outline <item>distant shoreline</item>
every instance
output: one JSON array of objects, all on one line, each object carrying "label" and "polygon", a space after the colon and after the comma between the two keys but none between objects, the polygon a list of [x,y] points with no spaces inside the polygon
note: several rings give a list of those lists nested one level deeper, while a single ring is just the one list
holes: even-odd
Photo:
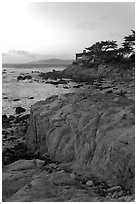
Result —
[{"label": "distant shoreline", "polygon": [[38,67],[36,66],[40,67],[44,67],[42,68],[49,67],[54,67],[52,66],[57,67],[66,67],[72,64],[40,64],[34,63],[36,64],[24,63],[18,63],[20,64],[17,63],[15,64],[2,64],[2,68],[27,68]]}]

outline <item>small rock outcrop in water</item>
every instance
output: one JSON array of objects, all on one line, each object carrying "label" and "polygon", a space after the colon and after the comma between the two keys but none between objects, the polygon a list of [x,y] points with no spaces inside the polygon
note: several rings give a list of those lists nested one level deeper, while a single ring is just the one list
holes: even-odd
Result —
[{"label": "small rock outcrop in water", "polygon": [[14,99],[12,100],[14,101],[20,101],[20,99],[16,98]]},{"label": "small rock outcrop in water", "polygon": [[26,142],[32,153],[38,152],[41,156],[48,152],[51,158],[59,162],[73,162],[74,164],[79,166],[79,169],[88,169],[90,174],[96,175],[97,177],[106,181],[110,185],[120,185],[131,192],[134,192],[134,125],[134,101],[120,96],[115,102],[114,98],[118,95],[92,94],[87,94],[83,93],[77,94],[74,93],[61,96],[54,96],[49,98],[45,101],[40,101],[32,106],[30,118],[30,125],[27,134]]},{"label": "small rock outcrop in water", "polygon": [[22,113],[26,111],[25,108],[23,108],[19,106],[18,108],[17,106],[15,111],[17,115],[18,114]]},{"label": "small rock outcrop in water", "polygon": [[21,75],[17,77],[17,80],[23,80],[28,79],[32,79],[32,76],[28,75],[24,76]]}]

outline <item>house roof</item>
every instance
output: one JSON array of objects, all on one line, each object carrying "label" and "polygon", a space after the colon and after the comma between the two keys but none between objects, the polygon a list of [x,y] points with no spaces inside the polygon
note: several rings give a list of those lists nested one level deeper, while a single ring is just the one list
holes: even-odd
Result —
[{"label": "house roof", "polygon": [[90,55],[95,53],[90,52],[86,52],[88,53],[76,53],[76,55],[80,57],[81,56],[85,55],[90,56]]}]

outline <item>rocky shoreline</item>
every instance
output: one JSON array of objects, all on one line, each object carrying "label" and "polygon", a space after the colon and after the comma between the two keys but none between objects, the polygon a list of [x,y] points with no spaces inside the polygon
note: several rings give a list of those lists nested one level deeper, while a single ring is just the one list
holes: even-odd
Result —
[{"label": "rocky shoreline", "polygon": [[[90,70],[82,70],[73,66],[56,75],[55,71],[51,74],[41,74],[42,80],[49,79],[54,80],[59,79],[59,83],[63,83],[67,85],[68,81],[63,78],[70,78],[75,81],[75,75],[79,72],[80,77],[76,77],[80,84],[75,85],[76,92],[63,95],[50,97],[43,101],[38,102],[31,107],[30,114],[14,116],[3,116],[3,184],[3,201],[10,202],[34,202],[60,202],[64,201],[75,202],[114,202],[127,202],[134,201],[134,183],[135,179],[134,164],[135,164],[134,157],[135,156],[134,143],[135,135],[134,130],[135,120],[134,113],[135,109],[134,98],[134,86],[133,71],[129,70],[125,77],[122,76],[123,69],[116,77],[110,78],[105,78],[100,67],[96,71]],[[105,73],[109,74],[113,69],[109,69]],[[58,77],[61,73],[62,77]]]}]

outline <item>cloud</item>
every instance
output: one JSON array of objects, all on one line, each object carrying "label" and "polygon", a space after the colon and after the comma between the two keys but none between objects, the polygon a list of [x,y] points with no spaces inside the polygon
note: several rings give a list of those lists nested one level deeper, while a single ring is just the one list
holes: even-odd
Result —
[{"label": "cloud", "polygon": [[108,17],[107,16],[103,16],[98,20],[88,20],[78,23],[77,23],[76,27],[78,28],[76,29],[83,30],[92,30],[96,28],[100,28],[100,26],[104,26],[108,21]]},{"label": "cloud", "polygon": [[17,63],[15,62],[19,63],[22,63],[30,61],[32,61],[38,57],[37,54],[30,53],[24,50],[11,50],[6,53],[2,53],[2,59],[3,63]]},{"label": "cloud", "polygon": [[43,54],[31,53],[27,51],[23,50],[11,50],[6,53],[2,53],[2,59],[3,63],[27,63],[33,61],[37,61],[46,59],[55,58],[70,59],[70,58],[67,54],[63,53],[65,54],[49,55]]},{"label": "cloud", "polygon": [[31,58],[29,57],[34,58],[36,57],[36,55],[28,52],[24,50],[10,50],[6,53],[2,53],[2,57],[24,57]]},{"label": "cloud", "polygon": [[69,59],[73,57],[67,53],[59,54],[60,53],[56,54],[52,54],[38,53],[32,53],[25,50],[9,50],[8,52],[4,53],[2,53],[2,62],[5,63],[27,63],[29,62],[42,60],[47,59],[56,58],[61,59],[59,58],[64,59]]},{"label": "cloud", "polygon": [[16,51],[16,55],[17,54],[25,56],[29,55],[29,53],[28,52],[23,50],[18,50],[20,51]]}]

